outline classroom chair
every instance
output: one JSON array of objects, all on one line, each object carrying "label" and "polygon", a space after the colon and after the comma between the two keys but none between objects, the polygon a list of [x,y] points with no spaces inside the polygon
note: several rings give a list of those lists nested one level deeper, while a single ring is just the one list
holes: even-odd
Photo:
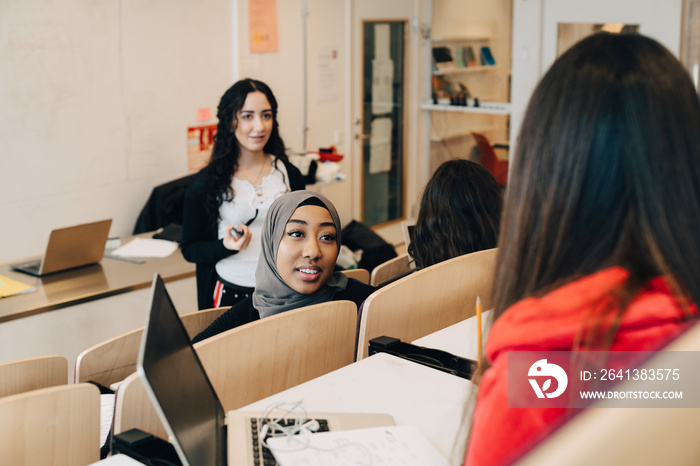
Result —
[{"label": "classroom chair", "polygon": [[396,337],[407,343],[466,319],[475,315],[477,295],[481,298],[482,308],[486,310],[491,308],[491,293],[497,249],[493,248],[461,256],[424,268],[379,289],[369,296],[362,306],[358,335],[357,361],[367,356],[370,339],[382,336]]},{"label": "classroom chair", "polygon": [[[133,428],[137,428],[165,440],[170,439],[155,409],[138,373],[134,372],[122,381],[116,392],[115,403],[115,408],[112,426],[113,435],[117,435]],[[176,378],[183,375],[174,370],[174,383],[176,383]]]},{"label": "classroom chair", "polygon": [[100,460],[99,442],[100,424],[100,397],[98,388],[90,384],[65,385],[35,390],[0,398],[0,448],[1,456],[0,463],[10,465],[41,465],[70,466],[91,464]]},{"label": "classroom chair", "polygon": [[[92,381],[107,387],[116,382],[121,381],[136,370],[136,363],[142,338],[143,328],[141,327],[108,340],[83,351],[78,357],[76,362],[74,379],[76,383]],[[194,336],[203,330],[213,321],[226,311],[229,307],[221,307],[188,313],[180,317],[190,337]]]},{"label": "classroom chair", "polygon": [[492,145],[486,136],[477,132],[469,132],[472,136],[477,144],[478,150],[480,156],[481,164],[493,174],[499,186],[506,187],[508,176],[509,162],[505,160],[501,160],[496,156],[495,148],[506,148],[509,146],[499,145]]},{"label": "classroom chair", "polygon": [[340,271],[348,277],[356,279],[362,282],[362,283],[369,284],[370,278],[370,274],[368,270],[359,268],[357,269],[352,269],[342,270]]},{"label": "classroom chair", "polygon": [[[334,301],[299,308],[243,325],[197,343],[194,347],[226,412],[239,408],[347,365],[353,362],[357,316],[357,306],[349,301]],[[138,428],[167,440],[167,434],[161,423],[138,374],[134,373],[122,382],[117,392],[113,427],[115,435],[133,428]],[[187,376],[178,372],[176,376]]]},{"label": "classroom chair", "polygon": [[51,355],[24,359],[8,362],[0,364],[0,397],[12,395],[28,391],[61,385],[68,384],[68,362],[65,357],[56,355]]},{"label": "classroom chair", "polygon": [[196,344],[196,350],[226,411],[236,409],[349,364],[353,362],[357,316],[357,306],[349,301],[334,301],[304,307],[268,317],[220,334]]},{"label": "classroom chair", "polygon": [[382,285],[392,280],[407,274],[411,271],[410,260],[411,260],[407,252],[405,252],[394,258],[384,262],[373,269],[369,281],[370,285],[377,287]]}]

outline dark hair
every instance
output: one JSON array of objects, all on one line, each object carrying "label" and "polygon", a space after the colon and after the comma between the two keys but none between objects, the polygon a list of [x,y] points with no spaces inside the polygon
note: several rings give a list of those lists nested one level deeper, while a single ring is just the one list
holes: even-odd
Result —
[{"label": "dark hair", "polygon": [[205,167],[209,180],[206,186],[206,208],[211,217],[218,218],[218,210],[223,200],[230,200],[234,194],[232,190],[231,183],[234,174],[237,169],[240,150],[235,134],[237,123],[236,116],[245,103],[248,94],[255,92],[263,92],[271,107],[273,120],[272,130],[268,141],[263,148],[264,152],[272,155],[279,159],[286,160],[285,147],[279,132],[279,126],[277,118],[278,104],[270,88],[263,82],[247,78],[234,83],[221,97],[217,110],[218,123],[210,163]]},{"label": "dark hair", "polygon": [[642,35],[598,33],[579,42],[560,57],[541,80],[531,98],[513,157],[502,222],[494,289],[494,314],[496,318],[514,303],[526,297],[540,295],[560,285],[616,264],[626,269],[630,276],[623,290],[619,290],[617,316],[602,340],[612,341],[625,305],[655,276],[664,275],[676,295],[683,295],[700,304],[700,102],[689,76],[677,59],[659,43]]},{"label": "dark hair", "polygon": [[473,252],[496,247],[502,206],[502,192],[493,175],[482,165],[467,160],[459,159],[445,162],[440,165],[427,184],[422,197],[419,213],[408,250],[415,261],[418,268],[424,268],[448,259]]}]

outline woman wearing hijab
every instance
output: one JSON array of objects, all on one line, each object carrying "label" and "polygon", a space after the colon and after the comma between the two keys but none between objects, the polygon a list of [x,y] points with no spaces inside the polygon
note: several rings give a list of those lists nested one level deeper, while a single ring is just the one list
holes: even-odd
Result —
[{"label": "woman wearing hijab", "polygon": [[262,232],[262,249],[256,273],[256,287],[252,296],[236,304],[193,339],[194,343],[249,322],[297,308],[330,301],[347,300],[355,302],[358,307],[376,289],[334,270],[341,243],[340,233],[341,229],[340,219],[332,203],[324,197],[311,191],[293,191],[275,200],[270,207]]}]

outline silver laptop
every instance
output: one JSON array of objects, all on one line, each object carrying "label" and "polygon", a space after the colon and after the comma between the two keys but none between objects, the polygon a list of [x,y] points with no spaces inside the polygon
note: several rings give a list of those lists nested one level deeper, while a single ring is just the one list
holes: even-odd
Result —
[{"label": "silver laptop", "polygon": [[13,270],[39,277],[49,274],[95,263],[100,261],[103,255],[112,220],[105,220],[52,230],[50,234],[44,255],[39,259],[10,265]]},{"label": "silver laptop", "polygon": [[[232,411],[226,414],[182,324],[160,276],[156,274],[152,284],[150,308],[144,330],[137,366],[137,370],[158,414],[183,465],[202,466],[277,464],[267,450],[259,444],[259,432],[265,420],[260,418],[261,413]],[[316,413],[309,415],[322,426],[326,424],[329,430],[352,429],[366,427],[394,425],[394,419],[390,415],[380,414]]]}]

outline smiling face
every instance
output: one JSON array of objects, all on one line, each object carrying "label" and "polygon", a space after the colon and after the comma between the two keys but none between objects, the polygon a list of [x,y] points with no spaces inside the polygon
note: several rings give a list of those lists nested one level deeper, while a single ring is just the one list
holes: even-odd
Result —
[{"label": "smiling face", "polygon": [[248,94],[242,107],[238,112],[234,121],[235,128],[234,133],[239,145],[241,152],[260,153],[269,139],[273,126],[273,115],[272,108],[266,96],[261,91],[256,91]]},{"label": "smiling face", "polygon": [[323,207],[312,205],[306,205],[297,208],[288,221],[277,252],[276,265],[279,274],[289,287],[302,294],[311,294],[318,290],[328,279],[333,273],[338,253],[338,247],[336,242],[337,232],[330,213]]}]

